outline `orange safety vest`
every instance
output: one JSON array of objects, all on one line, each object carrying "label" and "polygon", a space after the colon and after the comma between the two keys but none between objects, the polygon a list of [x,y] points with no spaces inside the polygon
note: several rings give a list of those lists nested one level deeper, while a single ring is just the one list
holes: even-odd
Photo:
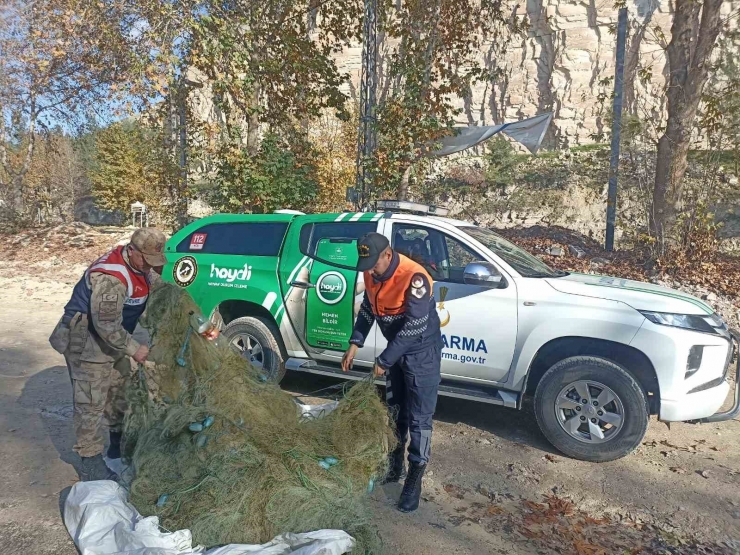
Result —
[{"label": "orange safety vest", "polygon": [[[373,313],[377,316],[386,316],[399,315],[404,313],[406,294],[411,285],[413,276],[419,273],[424,274],[428,280],[431,288],[433,287],[433,281],[430,275],[422,266],[403,255],[399,254],[399,264],[392,276],[385,281],[376,281],[370,272],[364,272],[363,276],[367,296],[372,306]],[[433,292],[428,292],[431,298]]]}]

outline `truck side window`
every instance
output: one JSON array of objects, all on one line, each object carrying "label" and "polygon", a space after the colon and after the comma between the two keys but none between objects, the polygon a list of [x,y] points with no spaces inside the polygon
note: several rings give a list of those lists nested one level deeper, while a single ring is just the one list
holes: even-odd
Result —
[{"label": "truck side window", "polygon": [[448,254],[449,266],[449,273],[450,281],[456,283],[464,283],[464,271],[466,266],[470,263],[483,260],[483,258],[470,249],[465,245],[449,236],[444,235],[446,245]]},{"label": "truck side window", "polygon": [[[227,222],[208,224],[194,231],[183,239],[177,246],[176,252],[192,252],[199,254],[244,255],[251,256],[278,256],[288,226],[287,222]],[[191,249],[191,240],[194,234],[205,235],[202,245],[197,249]]]},{"label": "truck side window", "polygon": [[[299,246],[301,253],[310,257],[317,259],[317,248],[323,238],[341,242],[343,241],[348,242],[356,241],[366,234],[377,230],[377,222],[323,222],[321,223],[310,223],[303,225],[300,231]],[[335,265],[342,266],[333,261],[323,261]]]},{"label": "truck side window", "polygon": [[398,224],[393,227],[392,247],[398,252],[412,259],[424,267],[435,281],[464,284],[463,276],[465,267],[470,262],[486,259],[456,239],[438,230],[410,224]]}]

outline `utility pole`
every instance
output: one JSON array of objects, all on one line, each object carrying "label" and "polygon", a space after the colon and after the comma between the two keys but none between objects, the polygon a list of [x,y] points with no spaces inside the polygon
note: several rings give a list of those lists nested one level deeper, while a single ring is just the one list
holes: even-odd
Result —
[{"label": "utility pole", "polygon": [[185,83],[185,79],[183,79],[178,94],[179,144],[180,188],[177,199],[177,223],[179,230],[187,224],[187,189],[188,185],[187,180],[188,176],[187,139],[187,110],[186,106],[187,96],[187,89]]},{"label": "utility pole", "polygon": [[621,126],[623,99],[623,81],[627,23],[627,8],[620,8],[618,16],[615,81],[613,108],[613,117],[610,166],[608,188],[606,236],[605,249],[611,252],[614,247],[614,232],[616,217],[618,174],[620,148]]},{"label": "utility pole", "polygon": [[376,148],[376,101],[377,79],[377,0],[364,0],[365,4],[361,79],[360,88],[360,115],[358,135],[358,147],[356,167],[357,171],[356,185],[354,191],[348,190],[348,200],[354,203],[358,210],[363,209],[367,203],[374,185],[373,173],[368,168],[369,163],[373,160]]},{"label": "utility pole", "polygon": [[199,89],[203,87],[202,83],[190,80],[187,75],[187,69],[185,65],[181,70],[181,74],[178,80],[177,93],[177,124],[172,126],[178,129],[177,148],[179,155],[178,165],[179,167],[178,186],[173,196],[176,204],[176,224],[179,230],[188,224],[188,155],[187,104],[190,92],[194,89]]}]

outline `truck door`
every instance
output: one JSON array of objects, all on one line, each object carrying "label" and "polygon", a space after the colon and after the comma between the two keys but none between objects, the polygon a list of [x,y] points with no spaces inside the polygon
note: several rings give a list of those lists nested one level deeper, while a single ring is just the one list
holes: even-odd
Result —
[{"label": "truck door", "polygon": [[[355,269],[357,261],[356,243],[359,238],[371,231],[378,231],[382,215],[371,213],[349,214],[301,216],[291,225],[283,252],[279,272],[284,295],[284,310],[307,355],[314,359],[338,364],[348,344],[364,293],[363,277]],[[375,348],[377,328],[373,327],[363,348],[359,350],[355,360],[359,366],[372,366],[376,355]]]},{"label": "truck door", "polygon": [[[517,330],[517,298],[515,282],[503,275],[500,287],[494,288],[468,283],[464,277],[465,267],[471,263],[481,261],[492,262],[451,231],[416,222],[394,218],[386,233],[394,249],[423,265],[434,280],[434,293],[443,336],[442,377],[501,382],[506,380],[514,355]],[[382,349],[385,341],[380,336],[378,350]]]},{"label": "truck door", "polygon": [[309,283],[314,285],[308,289],[306,309],[306,341],[309,346],[321,349],[344,351],[348,348],[354,322],[354,299],[357,280],[357,272],[346,268],[357,265],[356,239],[343,237],[333,238],[319,238],[316,248],[316,257],[309,271]]}]

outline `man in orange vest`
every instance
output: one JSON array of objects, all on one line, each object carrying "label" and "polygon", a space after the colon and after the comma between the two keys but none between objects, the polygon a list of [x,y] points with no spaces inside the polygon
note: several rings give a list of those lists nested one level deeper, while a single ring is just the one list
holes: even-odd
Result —
[{"label": "man in orange vest", "polygon": [[374,370],[376,376],[386,375],[386,400],[395,419],[399,445],[390,457],[390,468],[385,482],[401,481],[405,475],[404,460],[406,442],[410,435],[408,458],[410,465],[398,507],[403,512],[412,512],[418,508],[421,494],[422,478],[429,460],[432,432],[432,418],[436,407],[437,391],[440,381],[441,350],[442,346],[440,323],[433,296],[433,280],[422,266],[391,249],[387,237],[377,233],[369,233],[358,242],[359,261],[356,270],[364,272],[365,295],[350,341],[350,346],[342,359],[342,368],[345,372],[351,368],[355,354],[363,344],[374,322],[378,323],[379,328],[388,342],[386,349],[377,357]]}]

